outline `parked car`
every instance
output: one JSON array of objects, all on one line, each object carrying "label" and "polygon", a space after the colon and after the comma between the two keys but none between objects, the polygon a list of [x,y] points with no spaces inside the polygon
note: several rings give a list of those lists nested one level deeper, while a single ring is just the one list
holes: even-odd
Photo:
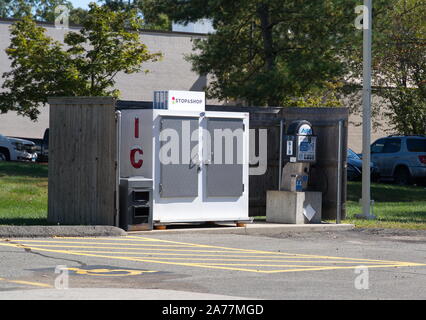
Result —
[{"label": "parked car", "polygon": [[379,139],[371,145],[371,159],[379,166],[379,174],[381,179],[392,179],[396,184],[403,185],[411,184],[420,180],[424,182],[426,179],[426,136],[414,136],[395,135]]},{"label": "parked car", "polygon": [[41,146],[41,150],[40,154],[39,161],[43,161],[47,162],[48,160],[49,139],[49,128],[47,128],[44,133],[44,134]]},{"label": "parked car", "polygon": [[0,134],[0,161],[36,161],[37,157],[36,148],[35,143],[27,140],[15,138],[7,137]]},{"label": "parked car", "polygon": [[[348,148],[347,157],[347,178],[349,181],[353,181],[360,180],[362,177],[362,161],[361,157],[352,150]],[[371,179],[374,180],[377,178],[378,169],[374,162],[371,162],[370,165]]]},{"label": "parked car", "polygon": [[14,137],[14,138],[23,140],[27,140],[33,142],[35,145],[35,151],[37,154],[37,161],[40,162],[47,162],[48,160],[48,155],[49,135],[49,129],[47,128],[44,133],[43,139],[35,138]]}]

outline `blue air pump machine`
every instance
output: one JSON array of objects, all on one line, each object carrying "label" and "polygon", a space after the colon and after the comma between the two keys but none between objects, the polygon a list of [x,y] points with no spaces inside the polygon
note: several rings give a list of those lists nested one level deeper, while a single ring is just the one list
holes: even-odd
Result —
[{"label": "blue air pump machine", "polygon": [[317,138],[313,133],[312,126],[308,121],[302,120],[298,120],[290,123],[287,129],[286,135],[282,134],[282,158],[285,164],[282,170],[281,181],[279,190],[267,190],[266,221],[274,223],[302,224],[313,223],[321,223],[322,201],[322,196],[321,192],[313,191],[308,191],[308,185],[310,165],[316,162],[317,158]]},{"label": "blue air pump machine", "polygon": [[310,165],[316,162],[317,137],[313,133],[312,125],[307,120],[298,120],[290,123],[287,130],[287,133],[284,137],[284,153],[283,158],[286,163],[283,169],[281,189],[287,191],[294,191],[298,192],[305,191],[308,185]]}]

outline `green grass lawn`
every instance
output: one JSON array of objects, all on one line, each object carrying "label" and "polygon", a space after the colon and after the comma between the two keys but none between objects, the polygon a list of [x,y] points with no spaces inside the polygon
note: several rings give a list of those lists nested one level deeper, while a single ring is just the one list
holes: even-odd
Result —
[{"label": "green grass lawn", "polygon": [[[15,225],[42,225],[47,223],[47,190],[48,180],[47,175],[48,169],[46,165],[28,163],[0,162],[0,224]],[[403,187],[390,184],[372,184],[372,198],[376,201],[373,210],[378,219],[371,221],[355,219],[355,214],[361,213],[361,206],[357,203],[361,195],[361,182],[348,182],[347,217],[342,223],[353,223],[357,227],[426,229],[426,187]],[[255,217],[263,221],[266,217]]]},{"label": "green grass lawn", "polygon": [[[348,193],[346,206],[347,212],[346,219],[342,220],[342,223],[354,224],[358,228],[387,228],[410,229],[426,230],[426,191],[425,187],[415,186],[400,186],[382,183],[372,183],[371,192],[372,197],[375,201],[373,212],[377,219],[371,220],[358,219],[354,216],[362,212],[359,200],[361,197],[361,182],[348,182]],[[254,219],[262,222],[266,220],[266,216],[259,216]],[[330,223],[335,223],[335,220],[329,220]]]},{"label": "green grass lawn", "polygon": [[361,196],[361,182],[348,182],[347,213],[347,217],[344,223],[352,223],[359,227],[388,228],[426,229],[426,191],[425,187],[419,186],[399,186],[381,183],[372,184],[371,193],[371,197],[375,202],[373,209],[373,214],[378,218],[375,220],[361,220],[354,217],[357,214],[361,213],[361,206],[358,201]]},{"label": "green grass lawn", "polygon": [[0,224],[15,225],[42,225],[47,223],[47,190],[48,180],[47,176],[48,170],[46,165],[30,163],[4,162],[0,162]]}]

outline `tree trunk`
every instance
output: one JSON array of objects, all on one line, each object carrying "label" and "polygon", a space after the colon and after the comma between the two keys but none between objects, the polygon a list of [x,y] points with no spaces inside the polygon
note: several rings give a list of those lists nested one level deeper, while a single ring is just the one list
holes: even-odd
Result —
[{"label": "tree trunk", "polygon": [[[257,13],[260,20],[260,24],[263,42],[263,48],[265,60],[265,67],[266,71],[272,73],[276,67],[274,50],[273,43],[272,28],[269,9],[268,5],[264,3],[258,6]],[[279,106],[279,101],[274,97],[269,97],[268,102],[269,106]]]},{"label": "tree trunk", "polygon": [[265,57],[265,66],[267,71],[272,71],[275,67],[275,59],[273,51],[272,29],[270,25],[270,19],[269,8],[267,4],[263,4],[259,6],[257,11],[260,19],[263,42],[263,46]]}]

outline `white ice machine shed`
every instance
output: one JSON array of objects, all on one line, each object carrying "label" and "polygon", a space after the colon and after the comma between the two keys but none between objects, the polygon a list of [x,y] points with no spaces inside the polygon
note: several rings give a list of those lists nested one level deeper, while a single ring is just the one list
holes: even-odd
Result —
[{"label": "white ice machine shed", "polygon": [[[249,113],[206,111],[202,110],[180,110],[124,108],[120,110],[120,178],[141,177],[152,179],[153,190],[152,197],[152,213],[154,223],[167,223],[213,221],[248,221],[248,197],[249,129]],[[217,160],[220,154],[219,148],[214,149],[215,140],[220,139],[226,146],[226,140],[214,135],[216,129],[235,132],[235,137],[232,141],[233,155],[233,163],[225,162],[225,155],[222,153],[222,164]],[[178,132],[180,163],[168,163],[160,160],[160,149],[167,150],[166,144],[177,137],[169,132]],[[204,142],[210,133],[211,138],[211,148]]]}]

